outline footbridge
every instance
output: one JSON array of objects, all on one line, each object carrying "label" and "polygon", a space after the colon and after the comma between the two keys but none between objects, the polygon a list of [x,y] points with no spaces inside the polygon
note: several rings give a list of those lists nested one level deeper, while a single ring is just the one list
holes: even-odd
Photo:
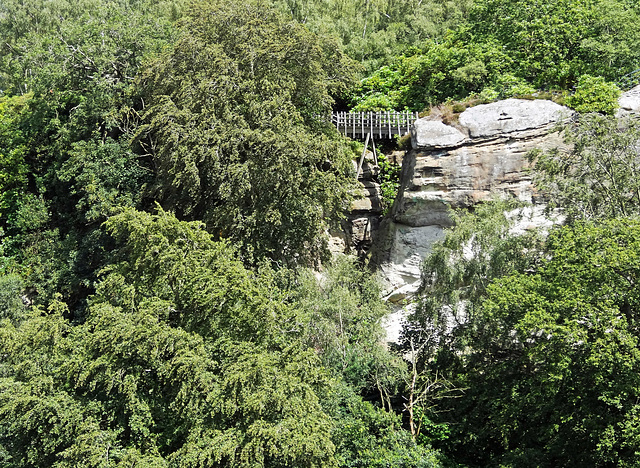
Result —
[{"label": "footbridge", "polygon": [[418,113],[406,111],[402,112],[388,111],[381,111],[379,112],[333,112],[331,116],[331,121],[336,127],[339,132],[346,136],[356,139],[363,139],[367,137],[382,139],[392,139],[409,133],[411,127],[418,117]]},{"label": "footbridge", "polygon": [[348,137],[356,139],[365,139],[364,147],[362,155],[357,165],[356,176],[356,180],[360,177],[365,156],[369,146],[370,141],[375,165],[378,165],[375,143],[374,139],[393,139],[399,136],[403,136],[410,132],[411,127],[418,118],[418,113],[406,111],[402,112],[384,111],[379,112],[333,112],[331,116],[331,121],[336,127],[339,132]]}]

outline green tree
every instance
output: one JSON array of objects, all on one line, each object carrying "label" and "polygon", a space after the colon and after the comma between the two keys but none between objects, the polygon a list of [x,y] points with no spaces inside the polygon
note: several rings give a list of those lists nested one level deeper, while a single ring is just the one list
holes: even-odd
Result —
[{"label": "green tree", "polygon": [[419,372],[437,354],[449,354],[453,359],[460,350],[472,345],[477,327],[482,326],[482,314],[478,309],[486,294],[487,287],[497,278],[533,268],[539,260],[542,238],[537,230],[515,233],[514,228],[519,221],[530,214],[530,209],[512,200],[495,200],[478,206],[472,213],[462,211],[452,212],[454,227],[447,231],[445,239],[434,245],[432,253],[425,259],[422,269],[422,282],[419,292],[419,302],[415,311],[409,318],[403,334],[403,350],[414,353]]},{"label": "green tree", "polygon": [[[63,38],[70,25],[78,26],[90,18],[104,17],[106,12],[125,12],[130,17],[138,17],[142,15],[150,18],[174,20],[181,16],[185,1],[180,0],[9,0],[4,0],[0,6],[0,37],[2,41],[0,48],[0,88],[4,93],[21,94],[32,90],[31,80],[41,74],[43,70],[29,62],[28,58],[35,45],[43,41],[50,45],[55,44],[56,39]],[[68,44],[74,46],[73,41]]]},{"label": "green tree", "polygon": [[0,226],[7,230],[9,219],[17,210],[27,185],[28,166],[25,160],[25,155],[27,151],[25,137],[18,124],[20,114],[24,112],[29,98],[27,96],[13,97],[2,96],[0,101]]},{"label": "green tree", "polygon": [[466,382],[458,379],[459,366],[465,354],[474,348],[485,323],[482,305],[491,283],[499,278],[534,268],[541,255],[542,239],[537,230],[521,230],[532,212],[531,208],[513,200],[496,200],[478,205],[473,212],[459,211],[450,212],[455,226],[448,230],[444,240],[435,244],[431,254],[425,259],[422,269],[422,281],[414,311],[409,315],[403,329],[400,346],[409,363],[410,370],[404,395],[409,427],[416,438],[432,443],[437,447],[444,447],[462,435],[448,436],[457,423],[445,410],[466,392]]},{"label": "green tree", "polygon": [[494,41],[481,42],[461,40],[457,32],[448,34],[443,40],[428,41],[418,50],[409,51],[398,57],[388,67],[384,67],[362,80],[360,86],[352,92],[352,105],[359,110],[398,109],[409,109],[419,111],[450,99],[461,99],[473,93],[478,93],[485,87],[493,83],[502,88],[501,78],[509,72],[514,63],[505,51]]},{"label": "green tree", "polygon": [[181,37],[173,49],[164,54],[147,69],[140,82],[146,93],[143,125],[138,133],[140,143],[152,159],[155,171],[154,195],[182,217],[204,220],[212,233],[242,244],[242,253],[248,261],[264,257],[292,263],[310,260],[322,251],[321,233],[326,220],[340,215],[349,185],[347,176],[351,171],[350,154],[334,130],[321,116],[329,111],[335,95],[351,81],[352,67],[333,42],[317,37],[295,22],[288,21],[262,1],[237,3],[222,0],[211,3],[195,3],[183,25]]},{"label": "green tree", "polygon": [[10,321],[17,322],[21,321],[27,313],[27,308],[21,295],[25,293],[22,279],[17,275],[11,274],[0,276],[0,320],[9,319]]},{"label": "green tree", "polygon": [[517,66],[516,75],[525,79],[538,87],[559,87],[564,89],[576,83],[579,76],[586,74],[604,77],[612,81],[637,68],[639,58],[636,52],[640,34],[636,19],[639,12],[637,4],[618,0],[600,0],[593,2],[578,0],[556,0],[543,2],[528,0],[507,1],[503,0],[483,0],[476,3],[470,15],[468,33],[462,36],[466,40],[480,41],[493,40],[502,46]]},{"label": "green tree", "polygon": [[570,107],[581,113],[598,112],[607,115],[614,115],[618,109],[618,102],[621,92],[616,84],[607,82],[601,77],[595,77],[588,75],[583,75],[579,80],[574,94],[566,100],[566,104]]},{"label": "green tree", "polygon": [[331,435],[332,422],[322,409],[317,395],[329,382],[313,350],[303,347],[291,328],[299,312],[283,303],[283,295],[267,276],[247,271],[227,244],[214,242],[201,223],[186,223],[165,212],[153,215],[128,210],[108,221],[107,228],[115,237],[117,262],[106,270],[83,323],[71,324],[65,317],[69,312],[65,305],[54,300],[47,311],[36,308],[19,323],[4,317],[0,326],[0,343],[4,352],[0,361],[0,449],[4,466],[115,466],[123,463],[150,466],[226,466],[315,467],[335,465]]},{"label": "green tree", "polygon": [[[131,150],[130,139],[139,119],[136,110],[142,106],[132,87],[133,80],[143,61],[169,40],[171,34],[168,22],[123,4],[100,2],[89,6],[81,4],[73,6],[61,2],[49,4],[51,8],[63,8],[48,27],[30,15],[35,22],[16,38],[3,60],[7,60],[4,90],[18,93],[26,87],[30,92],[26,97],[2,98],[7,102],[24,102],[22,106],[5,107],[16,111],[7,130],[12,138],[4,139],[2,155],[13,155],[12,176],[21,183],[5,189],[4,195],[10,206],[3,223],[4,232],[3,245],[4,255],[11,259],[24,278],[31,298],[47,303],[56,292],[63,293],[74,310],[76,301],[84,299],[91,289],[96,270],[104,263],[105,237],[100,231],[100,223],[122,206],[138,206],[142,201],[142,186],[150,175],[149,164]],[[8,18],[23,14],[15,4],[8,2],[5,6]],[[28,12],[36,4],[28,1],[25,7]]]},{"label": "green tree", "polygon": [[[278,288],[282,274],[264,267],[257,271],[246,270],[229,244],[214,241],[201,222],[184,222],[161,210],[155,215],[129,210],[109,219],[105,228],[114,236],[114,263],[104,270],[83,322],[69,322],[67,306],[55,299],[46,310],[38,307],[26,312],[19,296],[22,284],[13,277],[0,277],[5,290],[0,300],[0,347],[0,460],[9,468],[36,466],[117,466],[134,463],[146,466],[299,467],[440,467],[440,455],[429,447],[417,446],[409,433],[401,428],[400,417],[363,401],[352,386],[341,378],[340,372],[327,373],[320,363],[327,357],[306,345],[309,320],[317,316],[307,295]],[[348,326],[353,348],[371,346],[375,338],[364,335],[362,329],[376,327],[365,318],[378,315],[367,310],[360,325],[352,319]],[[351,266],[343,263],[333,277],[352,278]],[[380,304],[363,289],[360,305]],[[337,296],[348,297],[347,290]]]},{"label": "green tree", "polygon": [[619,120],[615,118],[596,114],[590,114],[581,117],[577,124],[571,124],[565,128],[566,147],[545,152],[535,151],[530,156],[530,160],[535,161],[534,182],[547,198],[550,208],[561,208],[570,222],[577,219],[598,219],[633,216],[640,212],[640,188],[638,176],[640,169],[638,162],[638,141],[640,137],[640,127],[634,119]]},{"label": "green tree", "polygon": [[458,374],[467,391],[451,407],[449,418],[456,421],[458,459],[474,466],[636,466],[638,462],[638,394],[640,390],[638,340],[638,291],[636,286],[640,269],[639,225],[637,220],[615,219],[599,224],[581,223],[555,230],[549,237],[545,251],[546,261],[532,274],[517,273],[497,280],[487,288],[487,298],[482,305],[483,324],[474,342],[460,357]]},{"label": "green tree", "polygon": [[395,56],[404,54],[407,49],[418,46],[425,40],[442,38],[447,30],[452,28],[464,20],[472,4],[469,0],[460,1],[438,0],[405,1],[395,0],[327,0],[320,2],[309,0],[275,0],[274,5],[316,33],[336,37],[343,47],[346,54],[361,63],[368,73],[392,62]]},{"label": "green tree", "polygon": [[338,258],[330,266],[326,266],[320,275],[310,270],[299,270],[295,276],[295,283],[290,289],[291,299],[303,312],[305,318],[302,327],[302,338],[305,343],[317,351],[324,366],[338,378],[350,385],[356,394],[364,393],[374,397],[382,408],[393,411],[391,400],[399,391],[406,373],[406,366],[400,358],[392,354],[384,344],[385,332],[380,322],[390,311],[388,307],[381,299],[381,293],[377,277],[355,264],[354,259]]},{"label": "green tree", "polygon": [[445,465],[443,456],[429,446],[419,446],[412,437],[411,433],[402,428],[399,415],[375,407],[370,403],[361,399],[349,385],[337,383],[332,385],[330,395],[323,400],[323,408],[331,415],[335,422],[332,438],[336,447],[336,456],[340,467],[349,468],[437,468]]},{"label": "green tree", "polygon": [[584,74],[598,77],[614,83],[640,66],[640,23],[637,19],[640,13],[637,4],[621,0],[554,0],[550,1],[524,0],[481,0],[474,3],[466,20],[443,38],[427,41],[417,50],[404,54],[389,64],[391,71],[383,68],[364,80],[360,89],[356,90],[353,104],[365,110],[383,102],[388,108],[421,110],[428,106],[438,104],[450,99],[460,99],[483,92],[503,97],[532,93],[536,89],[551,89],[570,90]]}]

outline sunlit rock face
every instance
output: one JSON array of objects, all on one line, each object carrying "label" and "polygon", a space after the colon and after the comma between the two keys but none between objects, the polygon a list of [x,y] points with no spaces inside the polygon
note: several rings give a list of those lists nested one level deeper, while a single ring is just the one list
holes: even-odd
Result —
[{"label": "sunlit rock face", "polygon": [[526,136],[527,132],[532,131],[538,133],[549,125],[553,125],[569,116],[571,112],[566,108],[551,101],[541,100],[509,99],[488,104],[472,107],[460,114],[459,121],[460,125],[472,139],[483,138],[490,138],[507,135],[515,137],[519,135]]},{"label": "sunlit rock face", "polygon": [[420,264],[430,251],[433,243],[444,237],[444,229],[451,225],[448,208],[470,208],[497,193],[536,203],[536,191],[532,185],[527,154],[534,149],[548,149],[565,145],[556,130],[558,125],[572,116],[572,111],[551,101],[509,99],[504,101],[469,108],[459,115],[458,120],[449,124],[424,118],[416,121],[412,136],[413,149],[403,158],[401,186],[390,217],[384,221],[374,241],[372,259],[388,282],[387,299],[398,303],[416,291],[420,281]]},{"label": "sunlit rock face", "polygon": [[630,115],[640,115],[640,85],[639,85],[621,95],[618,101],[619,104],[618,117],[622,117]]}]

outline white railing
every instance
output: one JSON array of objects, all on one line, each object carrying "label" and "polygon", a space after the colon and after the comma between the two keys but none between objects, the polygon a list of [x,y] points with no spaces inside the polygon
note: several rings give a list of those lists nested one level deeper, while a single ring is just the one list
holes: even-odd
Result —
[{"label": "white railing", "polygon": [[418,117],[418,113],[407,111],[402,112],[390,111],[383,111],[379,112],[332,112],[331,121],[341,134],[354,138],[363,138],[369,135],[375,138],[381,139],[383,138],[392,139],[397,136],[402,136],[409,133],[411,127]]}]

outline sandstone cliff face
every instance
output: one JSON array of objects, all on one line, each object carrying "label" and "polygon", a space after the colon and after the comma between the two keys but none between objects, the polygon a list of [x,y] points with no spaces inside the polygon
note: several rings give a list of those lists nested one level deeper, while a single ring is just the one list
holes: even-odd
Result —
[{"label": "sandstone cliff face", "polygon": [[412,149],[403,159],[401,187],[390,217],[384,221],[376,238],[371,260],[378,266],[388,283],[388,299],[393,302],[400,301],[415,291],[420,282],[420,264],[429,252],[433,243],[444,237],[444,229],[451,224],[448,212],[449,208],[470,207],[499,193],[527,201],[535,201],[536,196],[528,171],[527,153],[535,148],[546,149],[563,145],[562,139],[554,129],[558,124],[572,116],[572,111],[550,101],[510,99],[467,109],[460,115],[457,123],[449,125],[426,118],[417,120],[412,135]]},{"label": "sandstone cliff face", "polygon": [[618,117],[626,117],[631,115],[636,116],[640,115],[640,84],[632,89],[622,94],[618,101],[619,107],[617,114]]},{"label": "sandstone cliff face", "polygon": [[[420,263],[429,253],[433,244],[444,237],[444,229],[452,224],[448,214],[449,208],[469,208],[497,193],[535,203],[527,222],[533,225],[551,224],[542,213],[542,206],[536,205],[537,195],[528,172],[527,153],[534,149],[564,148],[563,138],[556,132],[556,126],[574,115],[571,110],[549,101],[509,99],[467,109],[459,117],[458,121],[448,125],[439,120],[419,119],[412,130],[412,149],[403,158],[401,186],[390,216],[382,222],[378,231],[373,231],[372,262],[379,269],[387,283],[386,297],[395,307],[397,312],[386,318],[387,341],[397,341],[408,306],[403,310],[403,300],[413,294],[420,285]],[[620,96],[618,117],[640,116],[640,85]]]}]

